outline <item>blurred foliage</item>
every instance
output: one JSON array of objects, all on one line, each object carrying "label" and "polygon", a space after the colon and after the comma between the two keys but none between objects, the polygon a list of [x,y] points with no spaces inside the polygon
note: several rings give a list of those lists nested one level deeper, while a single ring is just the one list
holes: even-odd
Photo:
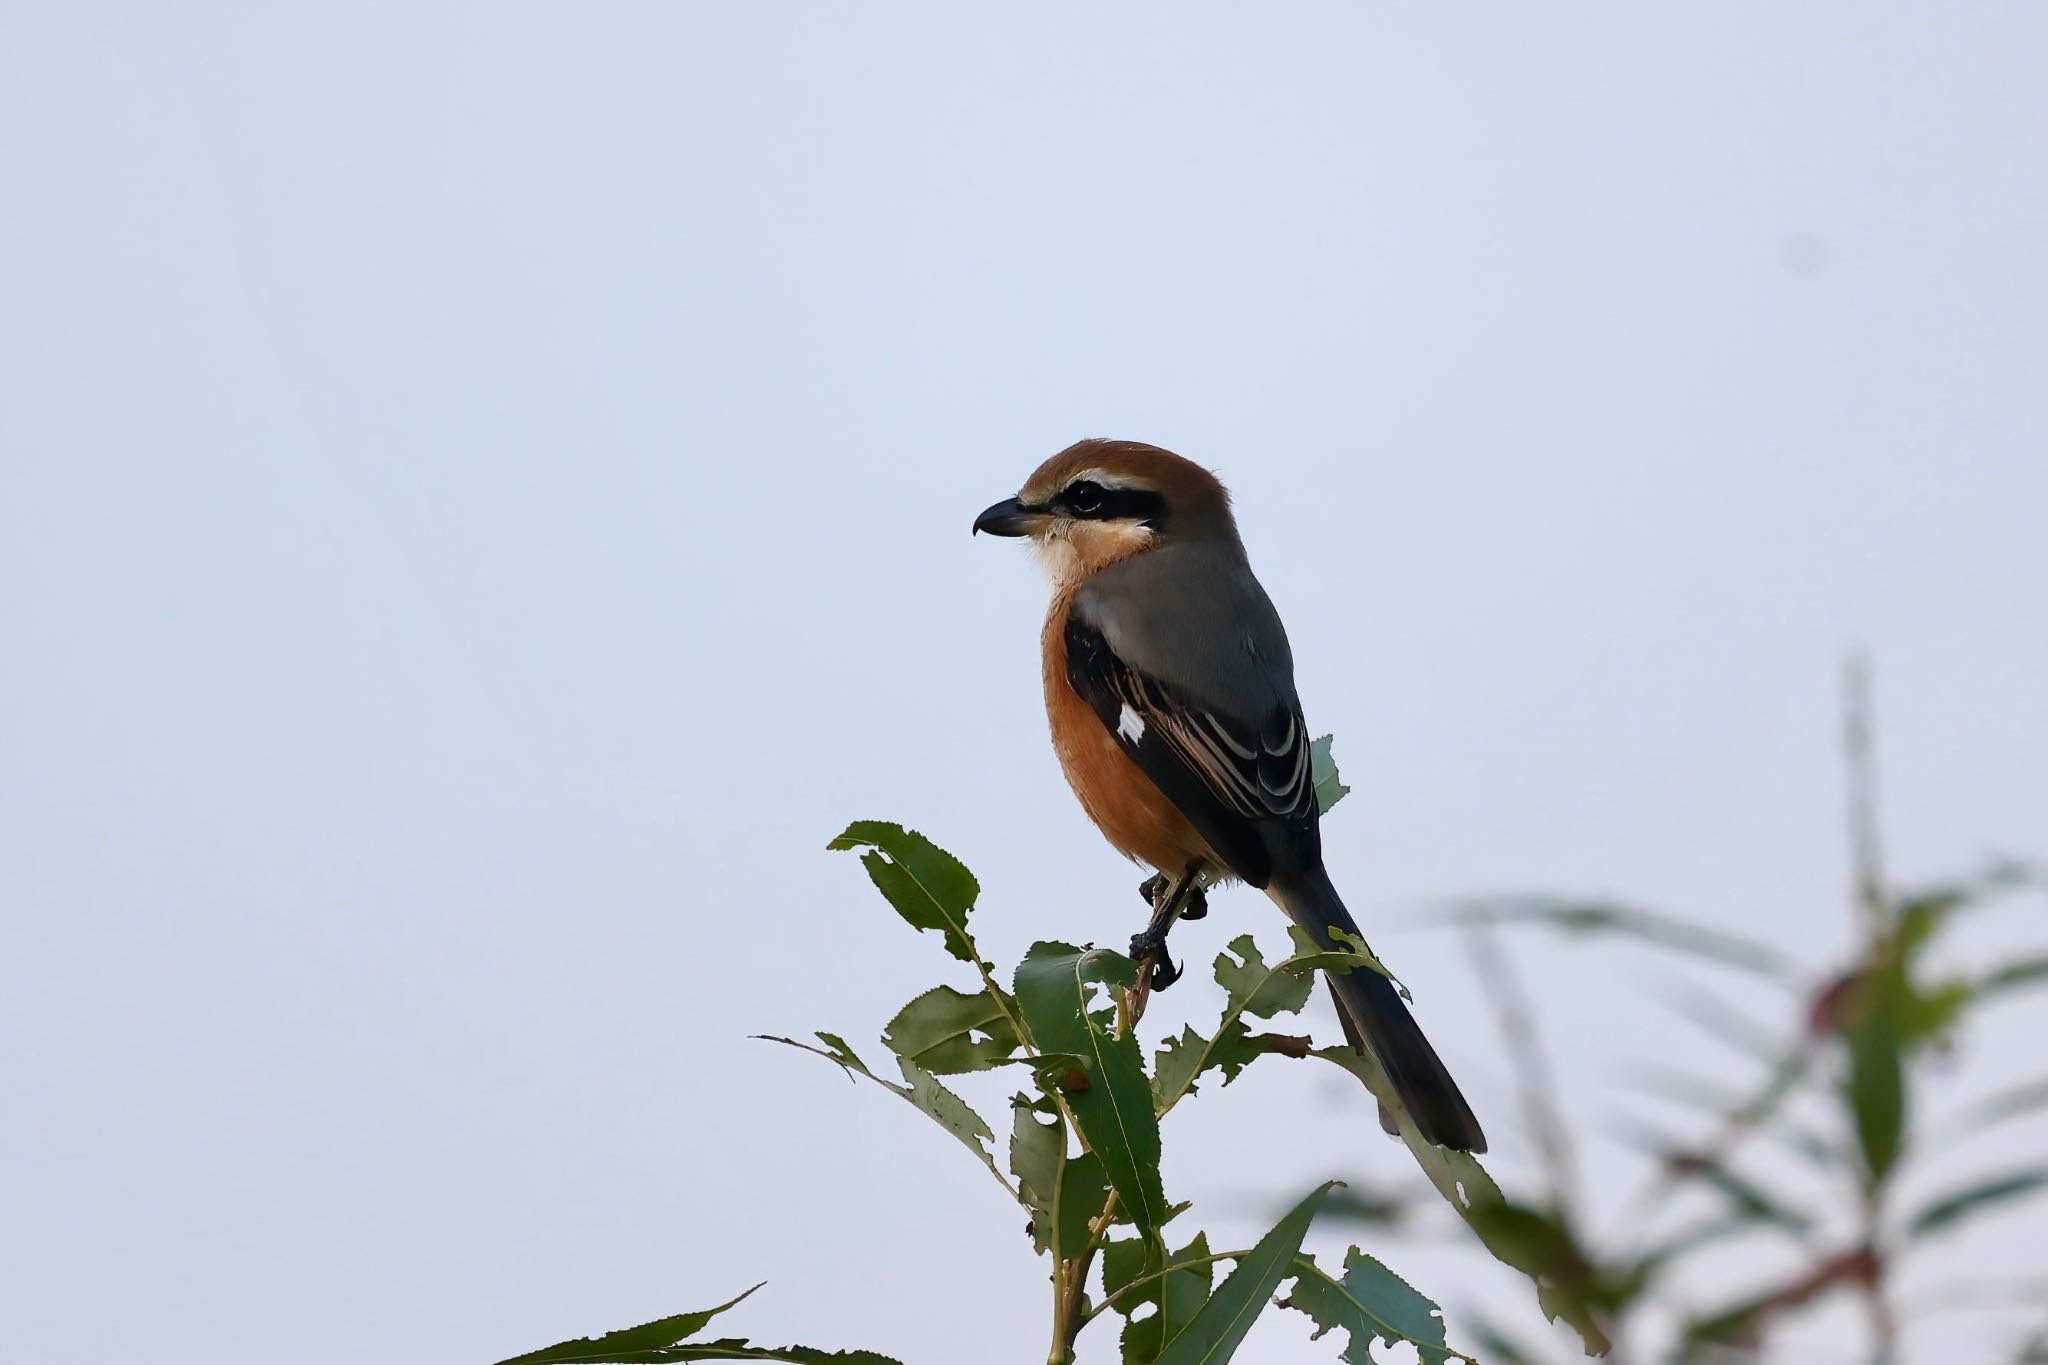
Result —
[{"label": "blurred foliage", "polygon": [[[1506,1200],[1497,1213],[1527,1247],[1538,1279],[1560,1288],[1567,1314],[1581,1314],[1622,1343],[1650,1333],[1637,1325],[1677,1315],[1680,1329],[1666,1356],[1677,1361],[1716,1361],[1762,1354],[1785,1318],[1844,1294],[1859,1301],[1870,1326],[1871,1359],[1897,1359],[1896,1270],[1928,1242],[2048,1188],[2048,1161],[1967,1179],[1910,1204],[1897,1194],[1938,1142],[2048,1111],[2048,1080],[2009,1087],[1942,1119],[1921,1113],[1926,1082],[1982,1006],[2016,987],[2012,966],[1959,974],[1938,969],[1947,938],[1965,915],[2048,884],[2039,873],[2001,865],[1979,877],[1903,894],[1877,894],[1857,957],[1838,971],[1783,972],[1776,949],[1661,917],[1529,900],[1460,908],[1455,921],[1491,934],[1502,923],[1638,937],[1722,968],[1759,969],[1788,989],[1787,1032],[1762,1056],[1746,1024],[1715,1028],[1752,1079],[1739,1094],[1669,1069],[1646,1074],[1641,1089],[1690,1104],[1703,1118],[1695,1136],[1676,1138],[1638,1126],[1621,1137],[1657,1160],[1657,1184],[1631,1211],[1633,1240],[1620,1247],[1590,1235],[1559,1180],[1539,1198]],[[1662,1293],[1699,1253],[1734,1236],[1773,1236],[1797,1248],[1793,1268],[1723,1304],[1691,1309]],[[1754,1144],[1778,1144],[1801,1155],[1811,1181],[1768,1183],[1738,1163]],[[1639,1236],[1683,1193],[1705,1193],[1718,1208],[1709,1217],[1651,1236]],[[1543,1361],[1545,1350],[1484,1323],[1474,1336],[1494,1361]],[[1795,1097],[1822,1110],[1829,1133],[1791,1110]]]},{"label": "blurred foliage", "polygon": [[[1845,967],[1804,966],[1771,944],[1627,906],[1526,897],[1479,902],[1454,909],[1516,1068],[1525,1122],[1544,1162],[1544,1188],[1493,1205],[1494,1238],[1518,1249],[1498,1254],[1535,1276],[1555,1313],[1613,1338],[1618,1360],[1647,1354],[1685,1364],[1762,1357],[1793,1315],[1838,1299],[1855,1303],[1867,1325],[1867,1360],[1897,1362],[1903,1328],[1898,1274],[1911,1258],[1972,1222],[2048,1191],[2048,1160],[1950,1179],[1940,1150],[1955,1139],[2048,1113],[2048,1077],[2005,1088],[1944,1115],[1929,1114],[1929,1081],[1987,1006],[2048,982],[2041,954],[1971,970],[1947,968],[1957,927],[1994,907],[2036,903],[2048,880],[2040,869],[2003,861],[1975,875],[1909,891],[1886,888],[1877,838],[1865,677],[1851,667],[1846,733],[1856,937]],[[1782,1002],[1784,1026],[1759,1025],[1700,990],[1673,1003],[1729,1050],[1728,1076],[1749,1075],[1740,1086],[1658,1067],[1635,1078],[1638,1088],[1692,1110],[1698,1122],[1684,1137],[1631,1123],[1618,1137],[1655,1160],[1655,1178],[1612,1238],[1593,1233],[1564,1124],[1555,1111],[1533,1024],[1519,1006],[1519,986],[1493,942],[1502,931],[1553,930],[1575,938],[1629,940],[1763,982]],[[1695,1261],[1735,1238],[1773,1239],[1781,1269],[1724,1301],[1697,1304],[1698,1282],[1678,1283]],[[1470,1336],[1497,1365],[1554,1359],[1554,1348],[1511,1338],[1498,1324],[1475,1317]],[[2048,1327],[2013,1347],[2008,1360],[2048,1360]],[[1980,1293],[1946,1295],[1930,1307],[1953,1313],[1998,1302]],[[2002,1306],[2048,1302],[2034,1280]],[[1753,1160],[1760,1148],[1797,1154],[1788,1179],[1784,1163]],[[1937,1193],[1908,1200],[1901,1190],[1929,1188]]]}]

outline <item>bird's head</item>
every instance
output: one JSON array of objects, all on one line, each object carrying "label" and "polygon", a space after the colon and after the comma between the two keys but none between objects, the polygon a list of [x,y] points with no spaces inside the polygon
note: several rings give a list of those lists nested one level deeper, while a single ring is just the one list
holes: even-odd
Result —
[{"label": "bird's head", "polygon": [[1045,461],[1027,480],[1017,496],[988,507],[975,521],[973,531],[1030,539],[1055,586],[1077,581],[1121,560],[1167,544],[1214,537],[1236,540],[1227,490],[1209,470],[1161,448],[1138,442],[1095,438],[1078,442]]}]

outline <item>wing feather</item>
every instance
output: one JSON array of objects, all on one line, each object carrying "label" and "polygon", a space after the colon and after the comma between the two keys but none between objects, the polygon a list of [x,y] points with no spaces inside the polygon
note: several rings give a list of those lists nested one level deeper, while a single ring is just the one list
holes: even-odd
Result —
[{"label": "wing feather", "polygon": [[[1230,865],[1230,872],[1255,885],[1264,886],[1271,869],[1274,841],[1315,840],[1316,815],[1307,732],[1298,706],[1281,706],[1252,724],[1196,705],[1172,687],[1132,667],[1115,653],[1102,633],[1076,613],[1069,616],[1066,628],[1068,681],[1131,756]],[[1128,715],[1133,713],[1143,724],[1130,725]]]}]

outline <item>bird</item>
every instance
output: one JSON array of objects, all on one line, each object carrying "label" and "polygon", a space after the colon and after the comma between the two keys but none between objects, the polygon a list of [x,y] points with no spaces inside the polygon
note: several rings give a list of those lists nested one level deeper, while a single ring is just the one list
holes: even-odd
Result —
[{"label": "bird", "polygon": [[[1223,482],[1201,465],[1155,445],[1096,437],[1075,443],[1040,464],[1017,493],[978,514],[973,532],[1030,540],[1052,588],[1041,640],[1044,700],[1058,762],[1086,814],[1115,849],[1155,872],[1141,889],[1156,906],[1152,922],[1132,943],[1134,958],[1162,949],[1158,989],[1177,976],[1162,948],[1176,914],[1192,919],[1206,910],[1205,888],[1237,881],[1265,892],[1294,922],[1332,950],[1362,945],[1359,928],[1325,870],[1306,728],[1288,638],[1278,613],[1251,568]],[[1477,1153],[1487,1146],[1474,1113],[1391,981],[1375,970],[1326,973],[1352,1045],[1371,1050],[1423,1139],[1445,1148]]]}]

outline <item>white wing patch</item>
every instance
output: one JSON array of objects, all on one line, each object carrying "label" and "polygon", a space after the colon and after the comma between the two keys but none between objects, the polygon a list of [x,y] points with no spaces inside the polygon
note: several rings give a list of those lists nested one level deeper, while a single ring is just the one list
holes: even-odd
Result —
[{"label": "white wing patch", "polygon": [[1127,701],[1122,706],[1116,731],[1129,742],[1135,744],[1141,742],[1146,730],[1145,721]]}]

